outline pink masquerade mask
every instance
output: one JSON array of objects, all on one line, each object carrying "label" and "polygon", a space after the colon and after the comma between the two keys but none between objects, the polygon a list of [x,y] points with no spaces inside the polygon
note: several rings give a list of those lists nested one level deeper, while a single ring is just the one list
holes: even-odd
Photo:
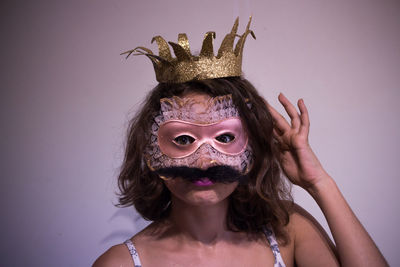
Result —
[{"label": "pink masquerade mask", "polygon": [[158,141],[161,151],[166,155],[172,158],[181,158],[189,156],[193,153],[202,145],[207,143],[220,152],[225,154],[234,156],[243,152],[247,145],[247,137],[241,123],[240,119],[234,117],[210,124],[199,124],[178,120],[170,120],[161,125],[158,131]]},{"label": "pink masquerade mask", "polygon": [[161,110],[159,115],[155,117],[151,133],[150,143],[146,151],[147,164],[151,169],[156,170],[160,168],[175,167],[179,166],[198,167],[197,160],[206,158],[220,165],[228,165],[243,173],[247,172],[249,168],[251,160],[251,151],[248,145],[248,138],[239,116],[237,109],[233,104],[231,95],[210,98],[206,103],[200,103],[203,107],[204,111],[199,113],[194,110],[194,106],[199,104],[196,100],[189,98],[183,98],[175,97],[161,100]]}]

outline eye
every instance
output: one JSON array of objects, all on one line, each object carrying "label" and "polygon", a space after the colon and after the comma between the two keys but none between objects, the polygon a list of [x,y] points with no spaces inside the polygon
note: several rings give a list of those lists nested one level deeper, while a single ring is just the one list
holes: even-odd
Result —
[{"label": "eye", "polygon": [[231,134],[224,134],[217,136],[215,139],[220,142],[223,143],[227,143],[231,142],[236,138]]},{"label": "eye", "polygon": [[187,145],[192,143],[196,140],[192,137],[187,135],[181,135],[179,136],[174,139],[175,143],[179,144],[180,145]]}]

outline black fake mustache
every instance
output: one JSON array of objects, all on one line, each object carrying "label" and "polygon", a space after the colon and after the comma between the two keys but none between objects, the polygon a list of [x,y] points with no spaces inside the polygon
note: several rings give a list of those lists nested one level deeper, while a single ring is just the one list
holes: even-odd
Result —
[{"label": "black fake mustache", "polygon": [[247,176],[241,173],[230,166],[224,165],[220,165],[216,166],[212,166],[205,170],[198,168],[183,166],[181,166],[162,168],[155,171],[158,175],[163,176],[169,178],[181,178],[185,180],[193,182],[202,178],[207,178],[213,182],[226,183],[230,183],[238,181],[239,183],[243,183],[247,180]]}]

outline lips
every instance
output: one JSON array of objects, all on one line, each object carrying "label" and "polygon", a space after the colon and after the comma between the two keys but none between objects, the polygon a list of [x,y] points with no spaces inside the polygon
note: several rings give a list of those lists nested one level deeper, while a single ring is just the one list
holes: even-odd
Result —
[{"label": "lips", "polygon": [[193,185],[194,184],[197,186],[210,186],[214,184],[215,183],[208,178],[200,178],[200,179],[193,181]]}]

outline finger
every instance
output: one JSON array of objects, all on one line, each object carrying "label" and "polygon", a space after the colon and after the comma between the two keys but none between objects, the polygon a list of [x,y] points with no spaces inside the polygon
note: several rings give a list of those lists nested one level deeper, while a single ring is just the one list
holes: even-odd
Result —
[{"label": "finger", "polygon": [[283,141],[282,138],[283,133],[282,132],[281,133],[279,129],[275,128],[271,129],[273,130],[273,136],[279,141]]},{"label": "finger", "polygon": [[277,142],[276,144],[280,151],[284,151],[289,150],[289,146],[287,144],[284,140],[283,136],[278,133],[276,128],[274,128],[273,131],[273,135],[275,139]]},{"label": "finger", "polygon": [[289,124],[283,116],[270,105],[267,102],[267,108],[268,108],[273,119],[275,123],[274,127],[275,127],[282,133],[286,132],[286,131],[290,130],[290,126]]},{"label": "finger", "polygon": [[300,112],[300,117],[301,123],[299,131],[299,133],[308,136],[309,132],[310,124],[308,111],[303,99],[301,99],[297,102]]},{"label": "finger", "polygon": [[281,93],[280,93],[278,97],[279,100],[281,104],[282,104],[290,118],[291,118],[291,122],[292,128],[296,129],[300,129],[299,128],[301,124],[300,117],[294,105]]}]

